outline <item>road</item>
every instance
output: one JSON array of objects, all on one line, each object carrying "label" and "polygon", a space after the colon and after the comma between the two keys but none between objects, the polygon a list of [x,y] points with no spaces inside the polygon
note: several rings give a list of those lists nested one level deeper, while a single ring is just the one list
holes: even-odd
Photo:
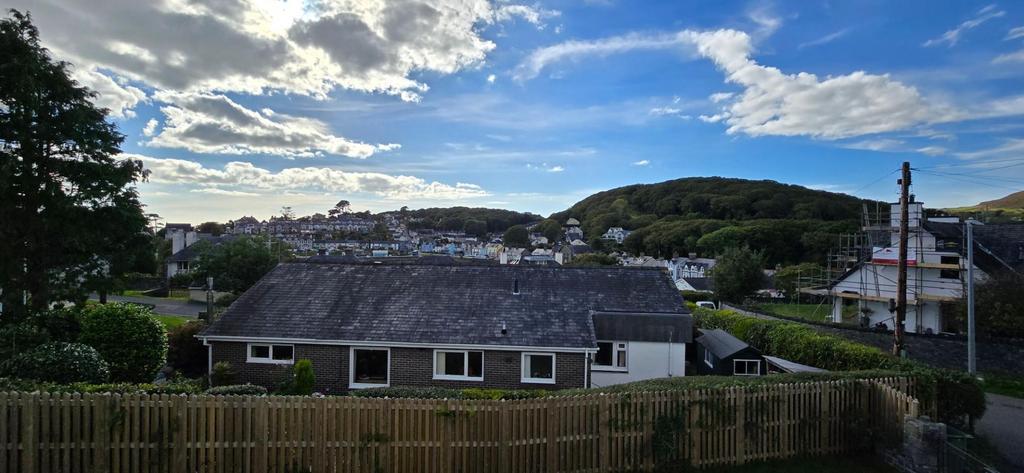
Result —
[{"label": "road", "polygon": [[1004,456],[1007,462],[1019,472],[1024,472],[1024,417],[1024,400],[990,393],[987,396],[987,410],[975,427],[977,434],[983,437]]},{"label": "road", "polygon": [[[154,305],[154,313],[168,315],[177,315],[195,317],[206,308],[205,304],[180,300],[143,296],[130,296],[108,295],[108,302],[130,302]],[[93,300],[98,300],[98,296],[94,294],[89,297]]]}]

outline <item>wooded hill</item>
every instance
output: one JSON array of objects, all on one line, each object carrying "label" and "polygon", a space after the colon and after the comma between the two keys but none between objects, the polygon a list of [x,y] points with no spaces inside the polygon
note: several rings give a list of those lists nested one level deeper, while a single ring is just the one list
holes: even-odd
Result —
[{"label": "wooded hill", "polygon": [[414,229],[425,228],[444,230],[460,231],[484,237],[488,232],[495,233],[503,232],[511,226],[535,222],[544,218],[539,215],[526,212],[519,212],[501,209],[460,207],[430,208],[414,210],[403,210],[388,212],[411,219],[409,227]]},{"label": "wooded hill", "polygon": [[943,209],[945,213],[962,217],[973,217],[987,223],[998,223],[1017,222],[1024,221],[1024,191],[1019,191],[1008,195],[1002,198],[979,203],[975,206]]},{"label": "wooded hill", "polygon": [[577,203],[567,210],[550,216],[562,223],[571,216],[580,220],[587,239],[594,244],[609,227],[618,226],[634,231],[623,244],[631,253],[665,257],[696,252],[704,256],[714,256],[729,246],[748,245],[753,249],[764,251],[768,265],[823,261],[829,249],[836,245],[836,234],[858,232],[862,206],[867,201],[848,195],[815,190],[766,180],[759,181],[716,177],[696,177],[678,179],[655,184],[631,185],[597,193]]}]

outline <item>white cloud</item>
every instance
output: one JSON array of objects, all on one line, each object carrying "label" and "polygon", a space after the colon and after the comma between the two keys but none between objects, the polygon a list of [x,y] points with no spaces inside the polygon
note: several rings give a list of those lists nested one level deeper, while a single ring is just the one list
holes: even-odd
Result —
[{"label": "white cloud", "polygon": [[753,50],[751,39],[746,33],[734,30],[719,30],[704,32],[684,30],[673,34],[643,35],[633,34],[590,41],[571,41],[535,50],[517,67],[516,76],[522,80],[534,78],[547,66],[555,62],[646,49],[668,49],[695,50],[696,54],[710,59],[726,74],[726,82],[741,85],[745,90],[731,101],[719,96],[726,104],[718,114],[700,116],[701,120],[709,122],[724,122],[729,126],[728,133],[744,133],[752,136],[775,135],[788,136],[803,135],[826,139],[834,139],[899,130],[925,123],[947,121],[956,118],[953,111],[926,103],[917,90],[892,79],[887,75],[875,75],[860,71],[821,79],[810,73],[785,74],[777,68],[760,65],[750,57]]},{"label": "white cloud", "polygon": [[1015,138],[1011,138],[1005,140],[1002,144],[993,147],[980,149],[973,151],[956,153],[956,156],[966,159],[974,159],[1009,156],[1018,157],[1024,154],[1024,139]]},{"label": "white cloud", "polygon": [[943,147],[937,146],[927,146],[916,149],[917,152],[930,156],[936,156],[943,155],[948,153],[948,149]]},{"label": "white cloud", "polygon": [[709,96],[709,100],[714,103],[718,103],[729,99],[733,97],[734,93],[721,92],[719,93],[714,93]]},{"label": "white cloud", "polygon": [[489,74],[486,79],[486,81],[490,84],[491,84],[495,83],[496,79],[496,75],[494,74]]},{"label": "white cloud", "polygon": [[903,149],[905,142],[901,140],[884,138],[882,139],[872,139],[846,143],[839,145],[845,148],[852,149],[875,151],[899,151]]},{"label": "white cloud", "polygon": [[326,124],[313,119],[289,116],[264,109],[262,114],[244,107],[225,96],[212,94],[159,92],[154,98],[169,105],[160,107],[166,118],[163,129],[148,142],[150,146],[186,149],[193,152],[235,154],[269,154],[287,157],[311,157],[329,154],[358,158],[366,158],[380,151],[389,151],[398,148],[398,144],[386,144],[374,145],[353,141],[331,134]]},{"label": "white cloud", "polygon": [[1003,40],[1011,40],[1019,38],[1024,38],[1024,25],[1019,27],[1015,27],[1008,31],[1007,35]]},{"label": "white cloud", "polygon": [[230,162],[221,169],[208,168],[195,161],[157,158],[132,154],[122,154],[121,158],[141,160],[146,168],[151,171],[148,181],[156,183],[194,185],[196,192],[217,193],[231,192],[238,196],[238,192],[261,193],[278,193],[288,190],[300,190],[351,193],[369,193],[388,199],[418,199],[454,200],[491,195],[478,185],[459,182],[453,185],[428,181],[414,176],[394,175],[372,172],[349,172],[329,167],[305,167],[287,168],[276,172],[257,167],[249,162]]},{"label": "white cloud", "polygon": [[109,109],[112,117],[133,117],[135,113],[131,110],[139,103],[146,100],[146,94],[140,88],[120,84],[107,75],[92,69],[83,69],[75,68],[72,72],[72,77],[81,85],[90,89],[98,94],[93,101],[97,107]]},{"label": "white cloud", "polygon": [[554,173],[562,172],[566,169],[562,166],[555,165],[546,171]]},{"label": "white cloud", "polygon": [[955,28],[947,31],[937,38],[931,39],[923,43],[923,46],[927,47],[940,45],[944,43],[951,47],[955,46],[961,38],[962,34],[981,25],[987,21],[996,18],[1001,17],[1005,15],[1005,11],[998,10],[995,5],[988,5],[977,12],[974,17],[961,23]]},{"label": "white cloud", "polygon": [[560,16],[561,12],[557,10],[550,10],[544,9],[537,5],[533,6],[519,5],[501,5],[496,8],[494,12],[494,17],[495,21],[510,21],[518,17],[537,27],[538,29],[542,29],[546,26],[544,20]]},{"label": "white cloud", "polygon": [[853,28],[845,28],[840,30],[823,36],[816,39],[799,44],[797,49],[803,49],[809,47],[814,47],[830,43],[843,37],[849,33]]},{"label": "white cloud", "polygon": [[560,165],[549,165],[547,162],[539,164],[527,163],[526,165],[527,169],[547,172],[552,173],[557,173],[565,171],[564,167]]},{"label": "white cloud", "polygon": [[641,160],[630,163],[634,166],[639,166],[643,167],[644,166],[648,166],[650,163],[650,161],[645,159],[646,160]]},{"label": "white cloud", "polygon": [[650,109],[649,114],[655,116],[672,116],[677,117],[684,120],[688,120],[692,118],[690,115],[684,114],[682,109],[677,107],[657,107]]},{"label": "white cloud", "polygon": [[996,64],[1014,62],[1024,62],[1024,49],[1022,49],[1017,51],[1010,53],[1000,55],[993,59],[992,63]]},{"label": "white cloud", "polygon": [[747,11],[747,17],[757,25],[754,35],[760,39],[766,38],[770,36],[782,26],[782,19],[774,13],[772,4],[769,2],[762,2]]},{"label": "white cloud", "polygon": [[[45,43],[58,56],[88,70],[104,69],[161,90],[237,92],[257,94],[275,90],[323,98],[335,87],[396,95],[406,100],[417,100],[429,86],[411,77],[413,71],[449,74],[480,64],[495,44],[481,37],[481,28],[496,21],[496,10],[485,0],[392,0],[388,1],[334,0],[303,6],[304,2],[272,2],[261,0],[103,0],[15,0],[11,7],[31,11]],[[536,17],[524,11],[506,14],[525,18],[529,21],[553,15],[551,11],[527,7]]]},{"label": "white cloud", "polygon": [[159,121],[155,119],[150,119],[146,124],[142,131],[143,135],[147,137],[151,137],[155,132],[157,126],[159,125]]},{"label": "white cloud", "polygon": [[213,187],[193,189],[189,192],[197,193],[201,193],[213,195],[235,197],[255,197],[260,196],[260,194],[251,192],[237,191],[224,189]]}]

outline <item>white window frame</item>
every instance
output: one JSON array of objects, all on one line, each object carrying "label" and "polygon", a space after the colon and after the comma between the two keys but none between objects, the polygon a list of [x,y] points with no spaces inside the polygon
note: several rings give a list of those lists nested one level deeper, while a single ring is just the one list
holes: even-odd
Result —
[{"label": "white window frame", "polygon": [[713,355],[710,351],[705,348],[703,351],[704,351],[704,361],[710,368],[714,368],[713,359]]},{"label": "white window frame", "polygon": [[[629,346],[627,341],[597,340],[598,343],[612,343],[612,365],[601,365],[596,362],[596,354],[595,352],[594,362],[592,362],[592,370],[597,371],[628,372],[629,359],[628,348]],[[622,367],[618,366],[620,349],[626,351],[626,366]],[[624,347],[620,348],[619,344],[624,345]]]},{"label": "white window frame", "polygon": [[[737,376],[761,376],[761,360],[749,359],[734,359],[733,374]],[[754,363],[757,369],[757,372],[752,374],[747,372],[741,373],[737,372],[736,367],[737,362]]]},{"label": "white window frame", "polygon": [[[483,381],[484,377],[484,359],[485,355],[482,350],[466,350],[444,349],[433,349],[433,379],[438,380],[478,381]],[[467,375],[452,375],[438,374],[438,353],[459,353],[463,354],[463,371]],[[468,376],[469,352],[479,352],[481,356],[481,362],[480,377]]]},{"label": "white window frame", "polygon": [[[295,346],[292,344],[268,343],[248,343],[246,348],[247,350],[247,355],[246,359],[247,363],[272,364],[293,364],[295,359]],[[288,360],[276,360],[273,356],[273,350],[274,346],[287,346],[292,348],[292,358]],[[264,347],[268,347],[268,358],[252,357],[252,346]]]},{"label": "white window frame", "polygon": [[[521,383],[538,384],[555,384],[556,382],[557,365],[556,354],[552,352],[523,352],[521,355]],[[552,361],[552,378],[533,378],[528,376],[528,367],[527,360],[529,356],[550,356]]]},{"label": "white window frame", "polygon": [[[349,353],[349,366],[350,370],[349,377],[349,389],[355,389],[375,388],[384,387],[390,387],[391,348],[388,347],[351,346]],[[360,383],[356,381],[355,374],[356,367],[355,354],[355,350],[370,351],[383,351],[387,352],[387,382],[382,384],[376,383]]]}]

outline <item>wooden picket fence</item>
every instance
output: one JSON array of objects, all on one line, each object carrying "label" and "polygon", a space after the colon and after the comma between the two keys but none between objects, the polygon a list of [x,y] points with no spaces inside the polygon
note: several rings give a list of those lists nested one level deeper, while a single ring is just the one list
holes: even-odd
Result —
[{"label": "wooden picket fence", "polygon": [[908,378],[870,379],[669,392],[606,394],[510,401],[228,396],[0,393],[0,472],[301,472],[592,472],[652,470],[655,466],[720,465],[804,455],[848,453],[860,450],[879,433],[898,436],[905,416],[917,416],[919,406]]}]

